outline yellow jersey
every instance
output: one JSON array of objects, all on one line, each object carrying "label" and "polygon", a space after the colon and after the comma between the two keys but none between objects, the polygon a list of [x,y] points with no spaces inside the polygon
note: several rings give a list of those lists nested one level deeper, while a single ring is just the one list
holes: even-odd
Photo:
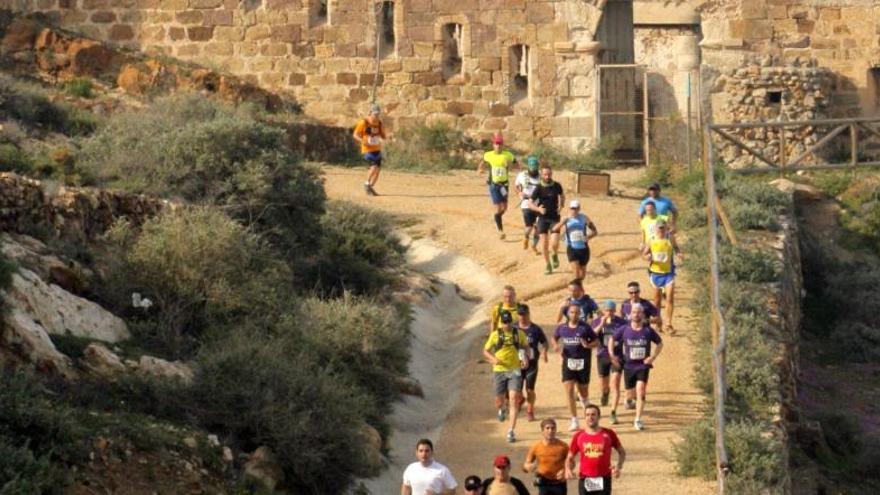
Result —
[{"label": "yellow jersey", "polygon": [[383,124],[378,118],[375,124],[371,124],[365,119],[361,119],[356,126],[354,132],[361,140],[361,151],[363,154],[381,151],[382,140],[386,137]]},{"label": "yellow jersey", "polygon": [[654,239],[650,241],[651,264],[649,269],[651,273],[662,274],[667,274],[672,272],[673,264],[674,249],[672,243],[668,237],[661,239]]},{"label": "yellow jersey", "polygon": [[[511,327],[510,331],[500,330],[493,331],[489,336],[483,348],[491,352],[498,360],[498,364],[493,366],[493,372],[503,372],[516,371],[521,369],[520,362],[519,350],[527,345],[527,339],[525,335],[515,328]],[[514,332],[519,332],[515,342]],[[501,337],[501,342],[499,347],[499,337]]]},{"label": "yellow jersey", "polygon": [[645,215],[640,222],[641,229],[644,234],[644,238],[647,243],[656,238],[656,231],[655,227],[657,222],[661,220],[668,222],[668,215],[658,215],[654,218],[650,218],[649,216]]},{"label": "yellow jersey", "polygon": [[514,155],[509,151],[505,150],[497,153],[493,150],[485,152],[482,159],[490,165],[490,181],[494,184],[498,184],[507,185],[509,178],[509,169],[515,160]]},{"label": "yellow jersey", "polygon": [[501,327],[500,316],[501,311],[505,310],[509,312],[515,320],[517,313],[516,311],[519,305],[516,301],[510,306],[502,302],[494,306],[491,313],[492,329],[495,330]]}]

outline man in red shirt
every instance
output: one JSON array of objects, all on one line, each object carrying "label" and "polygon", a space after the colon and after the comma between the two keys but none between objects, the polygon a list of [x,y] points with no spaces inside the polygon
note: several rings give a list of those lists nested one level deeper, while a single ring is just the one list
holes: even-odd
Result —
[{"label": "man in red shirt", "polygon": [[[578,479],[579,495],[610,495],[612,477],[619,478],[626,457],[626,453],[614,431],[610,429],[599,426],[600,410],[598,406],[591,404],[585,408],[586,429],[575,432],[570,445],[566,464],[566,478],[574,478],[575,457],[580,454]],[[611,459],[612,449],[617,451],[617,462],[615,467],[611,467]]]}]

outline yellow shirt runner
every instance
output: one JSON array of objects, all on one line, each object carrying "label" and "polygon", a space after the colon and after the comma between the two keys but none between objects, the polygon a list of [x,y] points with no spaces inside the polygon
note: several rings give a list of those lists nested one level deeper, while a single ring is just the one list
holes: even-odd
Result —
[{"label": "yellow shirt runner", "polygon": [[674,249],[672,243],[667,237],[663,239],[655,239],[650,241],[651,264],[649,269],[651,273],[662,274],[667,274],[672,272],[672,266],[674,253]]},{"label": "yellow shirt runner", "polygon": [[[484,349],[494,354],[499,363],[492,367],[494,372],[507,372],[520,370],[520,364],[519,349],[525,347],[527,341],[525,335],[512,327],[510,331],[501,330],[493,331],[489,336],[484,346]],[[514,332],[519,332],[518,338],[518,347],[514,341]],[[501,347],[495,350],[499,343],[499,337],[502,338]]]},{"label": "yellow shirt runner", "polygon": [[644,241],[646,244],[656,238],[656,223],[661,220],[668,223],[668,215],[658,215],[653,218],[646,215],[640,221],[641,229],[643,233]]},{"label": "yellow shirt runner", "polygon": [[509,151],[505,150],[497,153],[493,150],[484,153],[483,160],[490,165],[491,172],[490,179],[493,184],[506,185],[509,180],[509,169],[515,160],[514,155]]}]

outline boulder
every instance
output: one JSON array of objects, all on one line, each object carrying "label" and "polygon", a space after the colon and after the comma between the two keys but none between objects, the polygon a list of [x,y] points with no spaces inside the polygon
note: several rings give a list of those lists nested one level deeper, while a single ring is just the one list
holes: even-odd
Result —
[{"label": "boulder", "polygon": [[271,450],[265,446],[261,446],[252,453],[244,465],[244,476],[252,481],[257,483],[270,492],[274,491],[279,484],[284,481],[284,474],[283,470],[275,458]]},{"label": "boulder", "polygon": [[824,196],[823,192],[819,189],[813,186],[805,184],[795,183],[787,179],[777,179],[768,183],[772,186],[783,192],[793,194],[797,200],[816,201],[820,199]]},{"label": "boulder", "polygon": [[177,361],[172,362],[156,357],[143,355],[140,359],[137,368],[137,373],[143,376],[150,376],[165,379],[175,379],[180,380],[185,383],[190,383],[194,376],[192,368],[185,363]]},{"label": "boulder", "polygon": [[126,368],[119,357],[105,346],[96,343],[92,343],[84,349],[83,355],[86,365],[90,371],[99,376],[110,378],[118,376],[126,372]]},{"label": "boulder", "polygon": [[385,465],[385,459],[382,450],[383,443],[381,435],[376,428],[364,422],[360,428],[361,437],[363,441],[361,447],[369,472],[363,474],[373,474],[382,469]]},{"label": "boulder", "polygon": [[28,313],[19,308],[13,306],[3,317],[2,333],[0,331],[0,355],[6,361],[32,366],[38,371],[70,380],[76,378],[77,374],[70,359],[56,349],[44,327]]},{"label": "boulder", "polygon": [[119,342],[130,338],[130,333],[124,321],[95,303],[69,293],[57,285],[45,283],[37,274],[30,270],[22,268],[13,276],[13,282],[7,298],[8,304],[28,315],[51,335],[67,335],[113,343]]},{"label": "boulder", "polygon": [[33,49],[35,41],[42,28],[37,22],[31,19],[23,18],[17,18],[8,26],[0,44],[0,49],[4,55],[22,51],[28,51]]},{"label": "boulder", "polygon": [[25,235],[7,234],[0,239],[0,251],[17,264],[37,273],[43,280],[57,285],[68,292],[78,294],[87,286],[88,271],[76,263],[66,263],[49,252],[48,248],[39,240]]}]

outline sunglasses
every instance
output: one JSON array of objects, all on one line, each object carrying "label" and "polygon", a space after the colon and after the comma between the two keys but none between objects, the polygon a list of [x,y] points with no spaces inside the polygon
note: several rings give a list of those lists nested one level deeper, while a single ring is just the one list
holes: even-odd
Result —
[{"label": "sunglasses", "polygon": [[555,426],[546,426],[542,429],[549,430],[555,430],[558,428]]},{"label": "sunglasses", "polygon": [[633,291],[628,291],[629,294],[637,294],[641,292],[639,290],[635,290]]}]

